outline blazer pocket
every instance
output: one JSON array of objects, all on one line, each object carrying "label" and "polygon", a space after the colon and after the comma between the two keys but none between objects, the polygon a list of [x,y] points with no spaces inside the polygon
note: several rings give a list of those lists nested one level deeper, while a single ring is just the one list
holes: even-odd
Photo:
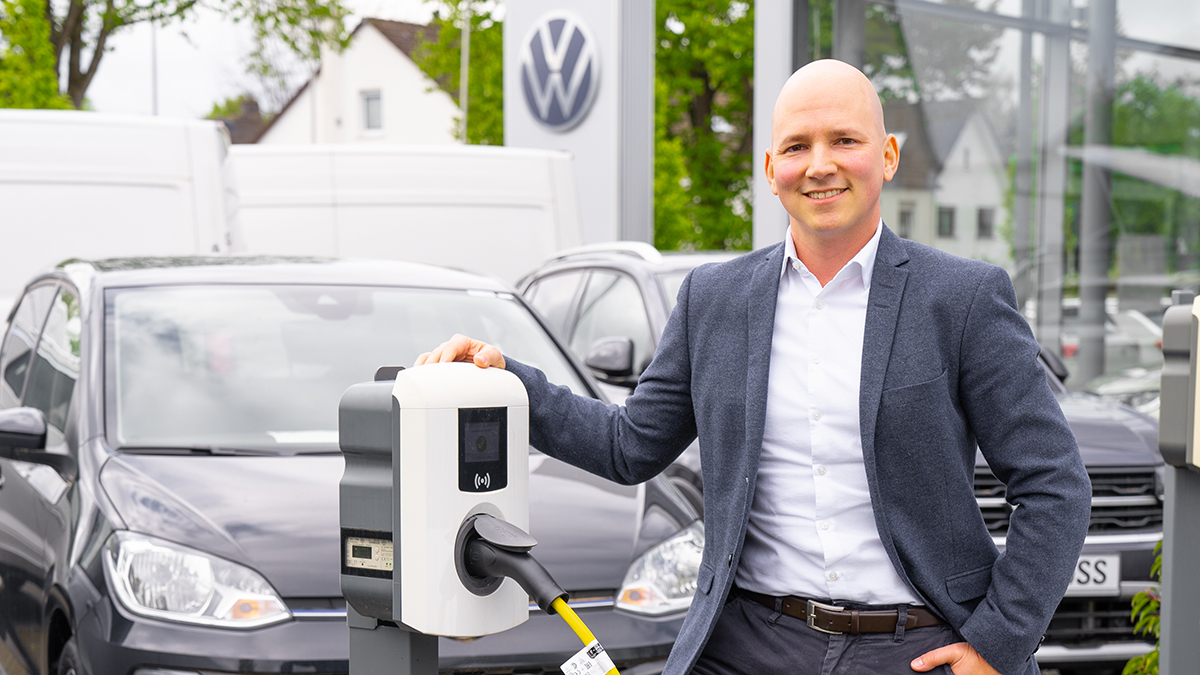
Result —
[{"label": "blazer pocket", "polygon": [[894,406],[915,403],[937,395],[946,393],[946,385],[947,373],[944,368],[940,375],[930,380],[914,384],[888,389],[882,392],[881,405],[886,406]]},{"label": "blazer pocket", "polygon": [[963,603],[984,596],[990,586],[992,569],[992,564],[980,568],[951,576],[946,579],[946,588],[949,596],[955,603]]},{"label": "blazer pocket", "polygon": [[715,574],[713,567],[704,562],[699,569],[697,580],[697,590],[706,595],[710,592]]}]

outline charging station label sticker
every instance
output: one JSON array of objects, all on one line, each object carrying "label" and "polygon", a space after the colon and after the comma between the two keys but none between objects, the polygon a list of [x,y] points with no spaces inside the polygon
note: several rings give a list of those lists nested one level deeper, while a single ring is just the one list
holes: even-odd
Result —
[{"label": "charging station label sticker", "polygon": [[602,645],[597,641],[593,641],[577,653],[561,667],[563,675],[604,675],[610,671],[615,670],[615,666]]}]

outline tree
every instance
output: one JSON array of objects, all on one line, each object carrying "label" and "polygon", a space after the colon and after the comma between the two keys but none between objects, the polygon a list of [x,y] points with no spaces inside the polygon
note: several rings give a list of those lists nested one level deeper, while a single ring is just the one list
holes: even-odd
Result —
[{"label": "tree", "polygon": [[70,102],[58,94],[58,84],[54,63],[53,51],[48,40],[49,26],[45,18],[45,0],[0,0],[0,108],[70,108]]},{"label": "tree", "polygon": [[[661,0],[656,3],[657,31],[656,78],[660,84],[656,104],[659,137],[655,149],[666,156],[656,163],[655,245],[664,249],[749,249],[752,243],[750,182],[755,165],[753,149],[753,11],[750,3],[733,0]],[[675,183],[658,171],[670,171],[680,155],[684,174]],[[678,191],[687,198],[680,201]]]},{"label": "tree", "polygon": [[477,0],[426,0],[438,5],[431,25],[437,27],[437,40],[432,42],[421,41],[414,53],[414,60],[424,72],[457,100],[460,85],[461,67],[461,35],[465,8],[469,5],[471,10],[470,48],[468,94],[467,138],[461,137],[461,117],[455,133],[457,137],[470,144],[503,145],[503,24],[492,15],[496,4]]},{"label": "tree", "polygon": [[[49,39],[53,52],[54,72],[59,73],[65,61],[66,94],[77,108],[82,107],[85,95],[107,51],[111,49],[108,42],[113,35],[139,22],[152,21],[160,25],[190,17],[200,5],[197,0],[66,0],[45,5],[44,14],[50,26]],[[255,49],[251,56],[251,70],[264,60],[265,44],[278,39],[300,58],[316,61],[322,44],[344,47],[348,38],[344,20],[348,12],[341,0],[215,0],[206,6],[218,9],[236,22],[249,21],[254,29]]]}]

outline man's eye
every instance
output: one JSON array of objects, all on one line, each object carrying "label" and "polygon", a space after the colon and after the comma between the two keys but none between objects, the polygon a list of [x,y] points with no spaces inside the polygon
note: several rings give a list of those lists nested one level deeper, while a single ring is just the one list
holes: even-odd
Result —
[{"label": "man's eye", "polygon": [[848,138],[841,138],[834,142],[837,144],[846,145],[853,144],[856,142],[854,139]]},{"label": "man's eye", "polygon": [[785,152],[796,152],[804,150],[805,146],[801,144],[795,144],[785,149]]}]

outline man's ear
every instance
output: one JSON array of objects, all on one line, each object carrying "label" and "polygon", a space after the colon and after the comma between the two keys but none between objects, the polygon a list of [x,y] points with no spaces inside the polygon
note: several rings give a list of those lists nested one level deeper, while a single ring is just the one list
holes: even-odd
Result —
[{"label": "man's ear", "polygon": [[898,169],[899,159],[899,145],[896,137],[892,134],[888,134],[884,146],[884,166],[883,177],[885,181],[891,181]]},{"label": "man's ear", "polygon": [[765,162],[764,169],[766,178],[771,188],[773,194],[778,195],[778,192],[776,188],[774,176],[774,170],[772,160],[772,154],[769,150],[765,152]]}]

